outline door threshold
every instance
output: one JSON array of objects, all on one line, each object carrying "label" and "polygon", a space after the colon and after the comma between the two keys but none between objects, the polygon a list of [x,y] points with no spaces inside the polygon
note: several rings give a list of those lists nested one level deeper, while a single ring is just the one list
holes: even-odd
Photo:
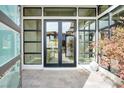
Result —
[{"label": "door threshold", "polygon": [[33,69],[36,70],[34,69],[42,70],[43,69],[43,65],[24,65],[23,64],[22,69]]},{"label": "door threshold", "polygon": [[75,70],[80,68],[74,67],[45,67],[42,69],[47,70]]}]

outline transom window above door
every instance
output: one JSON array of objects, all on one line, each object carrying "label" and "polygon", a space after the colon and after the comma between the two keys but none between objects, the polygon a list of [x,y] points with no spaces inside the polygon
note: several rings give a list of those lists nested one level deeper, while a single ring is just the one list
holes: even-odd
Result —
[{"label": "transom window above door", "polygon": [[70,7],[66,8],[67,7],[47,7],[45,8],[44,9],[44,16],[76,16],[76,11],[77,13],[75,6],[74,8]]}]

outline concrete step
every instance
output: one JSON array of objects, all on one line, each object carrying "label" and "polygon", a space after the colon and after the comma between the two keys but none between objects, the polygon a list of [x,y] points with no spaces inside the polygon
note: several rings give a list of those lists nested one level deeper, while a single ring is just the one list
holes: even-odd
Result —
[{"label": "concrete step", "polygon": [[83,88],[116,88],[116,86],[114,82],[109,78],[99,71],[97,72],[91,72],[90,77],[89,75],[88,79],[85,84]]}]

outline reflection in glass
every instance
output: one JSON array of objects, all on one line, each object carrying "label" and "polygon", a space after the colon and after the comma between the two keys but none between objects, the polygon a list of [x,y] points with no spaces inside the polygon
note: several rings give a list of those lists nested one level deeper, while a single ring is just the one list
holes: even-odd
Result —
[{"label": "reflection in glass", "polygon": [[63,65],[65,63],[74,63],[74,37],[75,31],[74,26],[74,22],[62,22],[62,61]]},{"label": "reflection in glass", "polygon": [[58,63],[58,22],[47,22],[46,25],[46,39],[47,45],[46,43],[47,53],[47,62],[48,64],[51,63],[49,64],[54,63]]}]

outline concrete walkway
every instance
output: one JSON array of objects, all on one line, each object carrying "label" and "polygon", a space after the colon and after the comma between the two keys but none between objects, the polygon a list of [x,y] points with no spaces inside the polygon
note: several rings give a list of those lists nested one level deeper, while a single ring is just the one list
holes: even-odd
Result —
[{"label": "concrete walkway", "polygon": [[89,72],[81,69],[76,69],[78,70],[26,70],[22,71],[22,87],[25,88],[82,88],[87,80],[89,76]]},{"label": "concrete walkway", "polygon": [[88,79],[83,87],[84,88],[116,88],[116,86],[114,82],[109,78],[100,72],[99,71],[97,72],[92,72],[88,78]]}]

